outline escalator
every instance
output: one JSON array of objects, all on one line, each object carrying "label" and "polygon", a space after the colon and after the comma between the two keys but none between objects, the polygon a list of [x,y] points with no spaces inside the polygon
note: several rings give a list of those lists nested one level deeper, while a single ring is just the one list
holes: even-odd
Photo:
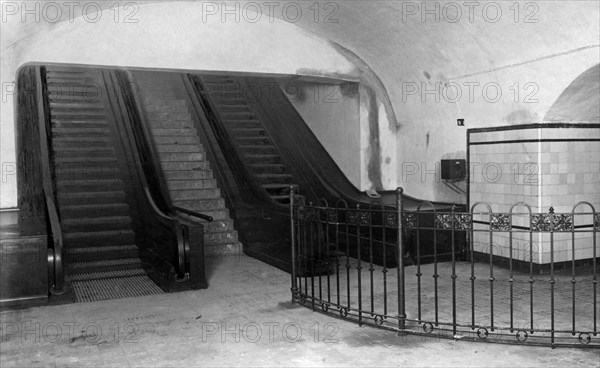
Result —
[{"label": "escalator", "polygon": [[[232,208],[251,208],[264,214],[260,220],[252,219],[243,210],[233,215],[240,217],[237,222],[246,253],[283,269],[289,272],[289,223],[273,223],[274,218],[289,218],[289,191],[292,184],[298,187],[307,204],[311,202],[317,204],[324,199],[331,206],[341,203],[353,209],[370,208],[376,201],[357,189],[347,178],[311,130],[279,86],[286,80],[281,78],[238,76],[218,76],[210,74],[192,74],[183,79],[191,99],[197,98],[198,115],[204,114],[203,124],[207,135],[213,135],[212,145],[218,147],[228,165],[221,165],[221,170],[232,172],[228,175],[241,187],[245,189],[245,196],[231,196]],[[396,230],[382,227],[372,229],[351,227],[343,233],[333,234],[331,239],[337,237],[352,245],[350,255],[356,257],[355,244],[361,243],[361,256],[368,260],[370,256],[375,264],[393,267],[397,265],[396,243],[397,235]],[[435,234],[431,231],[421,230],[421,263],[433,262],[434,242],[437,246],[438,260],[449,256],[450,232]],[[396,193],[384,192],[378,202],[381,206],[393,210],[396,206]],[[256,226],[263,226],[264,232],[270,232],[277,241],[268,243],[256,237]],[[410,231],[405,234],[406,248],[414,252],[416,235]],[[420,224],[433,227],[434,214],[420,215]],[[405,208],[414,210],[420,201],[404,196],[403,200]],[[438,210],[449,209],[450,205],[438,205]],[[332,251],[335,245],[328,244]]]},{"label": "escalator", "polygon": [[[130,116],[133,107],[127,104],[129,96],[124,95],[113,70],[83,67],[50,65],[46,66],[26,66],[21,74],[36,75],[38,80],[36,91],[37,116],[30,115],[40,129],[39,144],[42,160],[46,215],[50,239],[48,247],[51,255],[49,259],[50,283],[56,302],[80,302],[158,294],[171,291],[206,288],[203,260],[203,227],[181,218],[169,207],[170,201],[148,183],[155,174],[143,165],[146,152],[137,150],[134,131]],[[33,106],[22,106],[20,113],[27,115],[26,109]],[[211,221],[210,216],[195,214]]]}]

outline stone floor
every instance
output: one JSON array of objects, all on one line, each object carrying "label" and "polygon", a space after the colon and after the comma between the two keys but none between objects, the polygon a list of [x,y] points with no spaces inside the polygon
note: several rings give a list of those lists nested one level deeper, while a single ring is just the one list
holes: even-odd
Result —
[{"label": "stone floor", "polygon": [[210,287],[206,290],[134,298],[6,311],[0,313],[1,332],[0,367],[96,367],[257,366],[324,366],[381,366],[527,367],[600,367],[600,351],[575,349],[502,345],[396,335],[389,331],[366,327],[318,313],[290,302],[290,276],[252,258],[230,256],[208,260]]}]

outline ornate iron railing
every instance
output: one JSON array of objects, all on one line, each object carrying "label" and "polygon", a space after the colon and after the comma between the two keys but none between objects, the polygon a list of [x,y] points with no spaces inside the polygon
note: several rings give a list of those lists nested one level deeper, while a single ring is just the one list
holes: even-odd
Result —
[{"label": "ornate iron railing", "polygon": [[[431,203],[425,202],[410,210],[403,209],[402,190],[398,190],[396,207],[375,203],[351,207],[343,199],[332,205],[323,200],[316,204],[305,202],[292,186],[290,198],[292,276],[292,301],[323,312],[405,334],[475,341],[571,347],[600,347],[598,324],[598,235],[600,231],[600,215],[589,202],[579,202],[567,213],[534,213],[528,204],[519,201],[505,213],[496,213],[488,203],[476,203],[467,211],[457,211],[455,206],[441,211]],[[391,267],[386,259],[392,253],[399,267]]]}]

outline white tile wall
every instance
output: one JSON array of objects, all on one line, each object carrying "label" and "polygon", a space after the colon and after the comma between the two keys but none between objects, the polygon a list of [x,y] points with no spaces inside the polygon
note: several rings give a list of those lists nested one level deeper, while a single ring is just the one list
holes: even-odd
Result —
[{"label": "white tile wall", "polygon": [[[525,202],[531,206],[533,213],[548,213],[550,207],[554,207],[555,213],[571,213],[573,206],[582,201],[590,202],[595,208],[596,212],[600,212],[600,141],[559,142],[488,144],[470,146],[470,202],[484,201],[489,203],[494,212],[509,212],[511,207],[518,202]],[[470,142],[487,142],[499,140],[534,139],[600,139],[600,128],[543,128],[493,132],[471,133]],[[554,233],[554,262],[570,261],[573,257],[571,233]],[[533,262],[538,263],[550,263],[550,233],[534,234],[533,245]],[[583,259],[593,257],[593,239],[591,233],[576,233],[575,259]],[[529,235],[513,233],[513,256],[524,261],[529,261]],[[508,233],[494,232],[494,254],[507,256],[510,249]],[[489,254],[489,234],[485,232],[474,233],[475,250]],[[513,225],[528,226],[527,216],[514,216]],[[575,224],[590,224],[593,220],[580,215],[575,218]],[[591,212],[590,208],[586,206],[578,206],[576,213]],[[513,211],[526,212],[524,207],[520,206]],[[600,247],[600,239],[596,239],[597,247]],[[485,207],[478,207],[478,211],[483,211]],[[600,250],[596,249],[596,253],[600,257]]]}]

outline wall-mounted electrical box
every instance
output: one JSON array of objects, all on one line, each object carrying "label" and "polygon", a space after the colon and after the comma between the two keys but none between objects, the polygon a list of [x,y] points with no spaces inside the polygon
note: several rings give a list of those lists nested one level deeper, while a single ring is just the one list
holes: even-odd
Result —
[{"label": "wall-mounted electrical box", "polygon": [[466,179],[466,159],[441,159],[441,179],[444,180],[458,181]]}]

